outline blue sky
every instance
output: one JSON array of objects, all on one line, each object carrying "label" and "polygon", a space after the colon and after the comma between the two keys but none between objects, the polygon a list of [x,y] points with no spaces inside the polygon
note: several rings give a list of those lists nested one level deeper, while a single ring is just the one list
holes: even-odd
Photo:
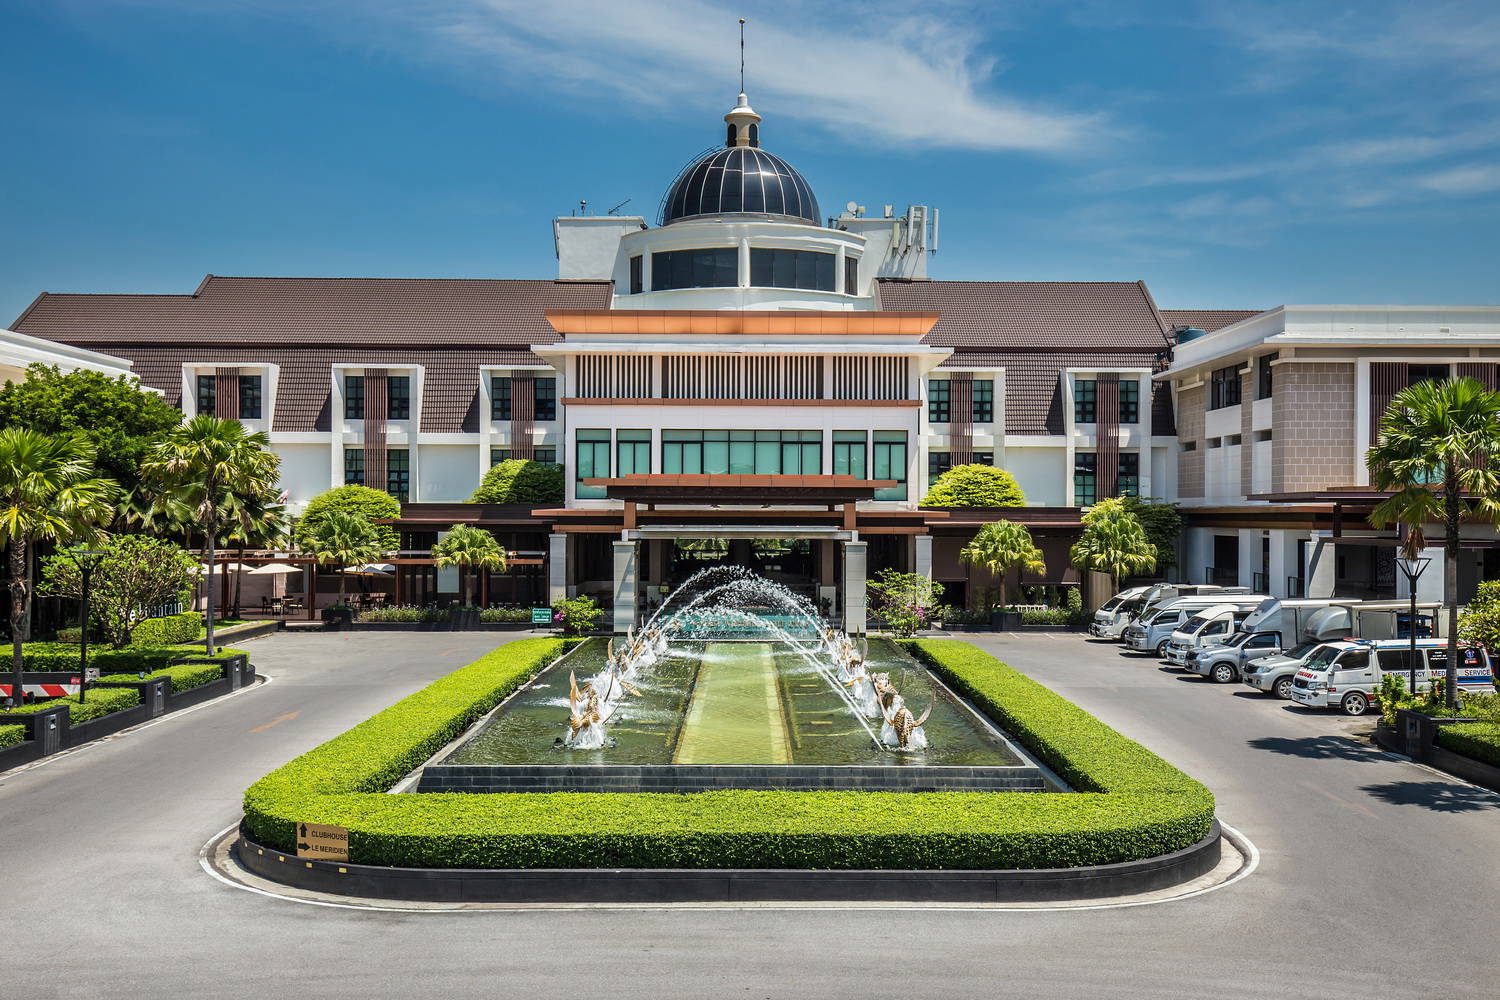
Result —
[{"label": "blue sky", "polygon": [[654,217],[662,193],[683,161],[718,141],[736,88],[735,17],[748,17],[748,88],[768,147],[804,171],[828,214],[848,202],[936,205],[944,221],[933,276],[958,279],[1146,279],[1162,307],[1266,307],[1285,302],[1500,303],[1500,3],[1268,2],[763,3],[452,0],[12,0],[0,10],[0,77],[6,140],[0,160],[0,323],[9,323],[39,291],[188,292],[204,274],[550,277],[555,271],[549,219],[587,202]]}]

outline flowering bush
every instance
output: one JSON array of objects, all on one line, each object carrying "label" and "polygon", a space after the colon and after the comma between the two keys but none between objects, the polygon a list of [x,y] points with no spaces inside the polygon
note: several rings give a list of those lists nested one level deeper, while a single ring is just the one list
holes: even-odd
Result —
[{"label": "flowering bush", "polygon": [[921,574],[900,573],[886,568],[868,585],[875,613],[886,625],[888,629],[901,637],[905,638],[941,619],[947,609],[939,603],[943,590],[943,585]]},{"label": "flowering bush", "polygon": [[565,634],[573,635],[594,630],[604,618],[604,612],[591,597],[584,596],[558,602],[553,605],[553,620],[563,627]]}]

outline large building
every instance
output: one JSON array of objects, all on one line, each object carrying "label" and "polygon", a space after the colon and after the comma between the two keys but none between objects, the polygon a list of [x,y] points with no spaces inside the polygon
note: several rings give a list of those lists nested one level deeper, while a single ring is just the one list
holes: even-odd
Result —
[{"label": "large building", "polygon": [[[958,549],[995,511],[918,509],[927,485],[951,465],[979,462],[1005,467],[1019,479],[1029,506],[1006,515],[1029,524],[1048,557],[1035,582],[1074,582],[1066,557],[1082,507],[1119,492],[1183,500],[1194,513],[1180,576],[1250,577],[1276,591],[1336,586],[1340,577],[1320,561],[1319,503],[1337,520],[1339,499],[1302,495],[1357,485],[1367,422],[1351,399],[1371,378],[1360,340],[1315,347],[1298,325],[1307,311],[1159,311],[1143,282],[950,282],[927,276],[939,235],[938,211],[922,205],[825,213],[802,174],[761,145],[760,119],[743,96],[724,118],[724,143],[687,166],[668,188],[655,226],[642,217],[578,216],[555,219],[556,280],[206,277],[189,295],[41,295],[14,324],[23,334],[119,356],[186,412],[236,417],[271,437],[293,507],[333,486],[354,482],[384,488],[404,500],[397,597],[420,602],[457,591],[454,577],[422,556],[440,531],[461,520],[487,526],[518,554],[511,572],[484,582],[488,600],[534,601],[585,592],[611,600],[620,626],[695,568],[721,559],[756,566],[819,599],[856,629],[864,622],[864,579],[884,566],[932,574],[960,604],[994,581],[959,563]],[[513,456],[560,463],[567,473],[564,503],[541,509],[464,504],[491,463]],[[1342,467],[1307,453],[1319,427],[1305,407],[1324,392],[1297,380],[1342,366],[1349,370],[1351,410],[1326,426]],[[1462,312],[1475,340],[1449,363],[1476,366],[1500,345],[1496,309]],[[1249,403],[1271,351],[1281,395]],[[1226,367],[1247,403],[1228,415],[1220,393]],[[1330,331],[1344,319],[1324,309],[1305,321]],[[1429,352],[1395,352],[1412,375]]]}]

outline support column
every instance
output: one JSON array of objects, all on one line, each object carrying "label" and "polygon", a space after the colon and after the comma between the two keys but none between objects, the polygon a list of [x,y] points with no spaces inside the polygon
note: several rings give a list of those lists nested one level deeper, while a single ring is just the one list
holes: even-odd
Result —
[{"label": "support column", "polygon": [[913,573],[931,579],[933,575],[933,537],[929,535],[912,535],[913,545]]},{"label": "support column", "polygon": [[843,542],[844,568],[844,617],[843,626],[845,631],[852,635],[860,635],[866,633],[866,583],[867,543],[859,541]]},{"label": "support column", "polygon": [[1296,576],[1296,532],[1274,529],[1270,533],[1270,544],[1268,564],[1266,570],[1270,595],[1280,598],[1290,598],[1288,579]]},{"label": "support column", "polygon": [[1184,568],[1183,582],[1208,584],[1214,582],[1206,578],[1205,570],[1212,560],[1212,533],[1206,528],[1190,528],[1186,533],[1186,554],[1187,564]]},{"label": "support column", "polygon": [[1313,599],[1330,598],[1334,596],[1336,573],[1336,549],[1330,538],[1320,533],[1315,532],[1311,535],[1308,550],[1308,560],[1306,584],[1306,597]]},{"label": "support column", "polygon": [[633,627],[636,617],[638,588],[637,584],[638,564],[636,542],[617,541],[613,543],[613,631],[624,632]]},{"label": "support column", "polygon": [[568,535],[561,533],[554,533],[549,536],[549,543],[547,563],[548,575],[548,600],[552,605],[567,599],[568,559]]},{"label": "support column", "polygon": [[1263,533],[1261,529],[1239,528],[1238,533],[1238,585],[1250,588],[1254,594],[1254,574],[1265,571],[1261,564],[1261,544]]},{"label": "support column", "polygon": [[819,540],[814,543],[818,548],[819,570],[818,579],[819,583],[818,592],[820,604],[825,600],[829,609],[824,615],[831,619],[838,603],[838,583],[836,565],[836,542],[831,540]]}]

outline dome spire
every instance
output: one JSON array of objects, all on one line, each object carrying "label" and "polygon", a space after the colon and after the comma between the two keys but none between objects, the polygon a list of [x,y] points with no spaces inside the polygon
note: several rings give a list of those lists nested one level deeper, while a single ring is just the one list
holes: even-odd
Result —
[{"label": "dome spire", "polygon": [[740,71],[739,75],[740,89],[735,107],[723,117],[727,124],[726,147],[756,147],[760,145],[758,127],[760,116],[749,106],[744,84],[745,66],[744,27],[747,20],[741,16],[739,20],[740,38]]}]

